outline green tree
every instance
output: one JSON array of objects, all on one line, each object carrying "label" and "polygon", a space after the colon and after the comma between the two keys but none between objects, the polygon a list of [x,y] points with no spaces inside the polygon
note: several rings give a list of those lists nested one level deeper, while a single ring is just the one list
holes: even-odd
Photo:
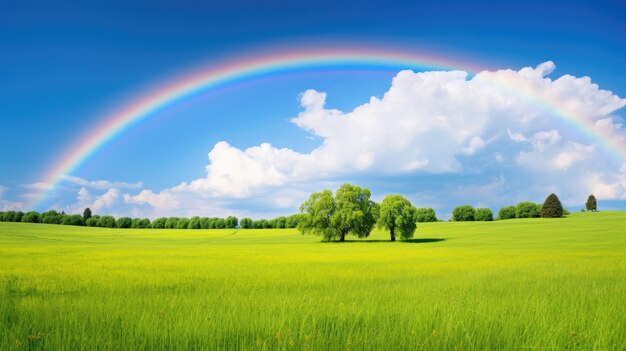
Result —
[{"label": "green tree", "polygon": [[64,215],[62,219],[62,220],[61,224],[66,225],[80,226],[84,226],[85,224],[83,217],[80,215]]},{"label": "green tree", "polygon": [[415,220],[416,216],[416,209],[411,205],[410,201],[399,195],[387,195],[383,200],[380,206],[380,212],[378,220],[378,226],[386,229],[390,231],[390,239],[392,242],[396,240],[396,233],[399,233],[402,239],[407,239],[412,238],[416,229],[416,224]]},{"label": "green tree", "polygon": [[541,215],[544,218],[558,218],[563,217],[563,208],[561,203],[558,197],[553,193],[546,198],[543,205]]},{"label": "green tree", "polygon": [[92,213],[90,209],[91,208],[85,208],[83,212],[83,218],[85,222],[90,218],[92,217]]},{"label": "green tree", "polygon": [[40,221],[40,217],[39,213],[34,211],[30,211],[30,212],[25,213],[23,217],[22,218],[22,222],[31,223],[39,223]]},{"label": "green tree", "polygon": [[42,223],[49,224],[60,224],[61,222],[62,217],[57,211],[51,210],[45,212],[41,214],[40,219]]},{"label": "green tree", "polygon": [[585,206],[587,211],[597,211],[597,202],[595,197],[592,193],[588,198]]},{"label": "green tree", "polygon": [[91,227],[98,227],[98,223],[100,218],[101,217],[97,215],[93,215],[93,216],[86,220],[85,222],[86,226]]},{"label": "green tree", "polygon": [[200,220],[200,223],[201,229],[210,229],[210,218],[204,217],[203,216]]},{"label": "green tree", "polygon": [[539,211],[539,207],[536,203],[530,202],[521,202],[516,205],[516,217],[519,218],[536,218],[540,217],[541,212]]},{"label": "green tree", "polygon": [[109,228],[115,228],[116,226],[116,221],[114,217],[110,216],[101,216],[98,220],[98,227]]},{"label": "green tree", "polygon": [[246,217],[241,219],[239,224],[242,229],[249,229],[253,227],[253,223],[252,219]]},{"label": "green tree", "polygon": [[177,221],[176,228],[179,229],[188,229],[189,223],[189,219],[185,218],[181,218]]},{"label": "green tree", "polygon": [[188,229],[201,229],[200,218],[201,217],[195,216],[191,218],[188,224]]},{"label": "green tree", "polygon": [[332,217],[336,209],[335,200],[331,191],[329,190],[324,190],[321,192],[316,192],[311,194],[308,200],[305,201],[300,207],[300,211],[305,214],[299,223],[298,228],[304,236],[306,234],[321,235],[324,241],[328,241],[336,238],[339,236],[337,230],[332,225]]},{"label": "green tree", "polygon": [[132,218],[131,228],[140,229],[150,228],[150,220],[147,218],[134,218],[133,220]]},{"label": "green tree", "polygon": [[155,229],[164,229],[165,227],[165,225],[168,219],[165,217],[162,217],[155,219],[152,223],[151,227]]},{"label": "green tree", "polygon": [[301,219],[303,215],[304,214],[299,213],[298,214],[294,214],[287,217],[286,223],[286,227],[289,228],[296,228]]},{"label": "green tree", "polygon": [[238,225],[238,221],[237,217],[233,216],[228,216],[225,220],[225,227],[228,228],[236,228]]},{"label": "green tree", "polygon": [[173,229],[177,228],[177,223],[179,220],[179,218],[177,217],[169,217],[166,222],[165,224],[165,228],[168,229]]},{"label": "green tree", "polygon": [[117,220],[116,225],[117,228],[131,228],[132,224],[132,219],[128,217],[122,217]]},{"label": "green tree", "polygon": [[371,196],[369,189],[345,183],[337,191],[335,197],[335,211],[332,220],[332,224],[338,231],[340,241],[345,241],[345,236],[351,234],[360,238],[364,238],[369,236],[376,223],[374,203],[370,198]]},{"label": "green tree", "polygon": [[436,222],[437,220],[436,214],[433,208],[417,208],[416,211],[416,222]]},{"label": "green tree", "polygon": [[503,220],[516,218],[516,207],[514,206],[507,206],[500,208],[500,209],[498,213],[498,219]]},{"label": "green tree", "polygon": [[226,223],[225,219],[221,218],[217,218],[215,221],[214,225],[215,229],[222,229],[226,228]]},{"label": "green tree", "polygon": [[474,221],[475,219],[475,210],[472,206],[468,205],[462,205],[464,206],[459,206],[453,209],[452,216],[453,221]]},{"label": "green tree", "polygon": [[493,214],[490,208],[477,208],[475,211],[475,220],[478,221],[493,221]]}]

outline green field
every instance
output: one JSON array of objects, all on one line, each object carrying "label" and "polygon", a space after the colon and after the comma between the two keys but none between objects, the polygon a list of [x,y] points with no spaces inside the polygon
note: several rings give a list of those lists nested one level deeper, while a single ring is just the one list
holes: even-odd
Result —
[{"label": "green field", "polygon": [[626,350],[626,212],[575,213],[564,219],[526,219],[492,222],[419,224],[414,241],[389,243],[387,233],[376,231],[366,242],[322,243],[318,237],[302,236],[295,230],[138,230],[90,228],[38,224],[0,223],[0,349],[99,350],[230,349],[305,349],[316,350],[343,349],[539,350],[570,349]]}]

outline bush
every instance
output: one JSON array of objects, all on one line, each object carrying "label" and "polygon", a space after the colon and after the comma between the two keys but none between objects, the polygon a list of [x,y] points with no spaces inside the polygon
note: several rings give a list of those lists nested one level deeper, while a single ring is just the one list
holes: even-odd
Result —
[{"label": "bush", "polygon": [[416,219],[415,217],[416,222],[436,222],[437,220],[436,214],[433,208],[417,208],[416,211]]},{"label": "bush", "polygon": [[66,225],[80,226],[84,226],[85,224],[83,217],[80,215],[63,215],[62,218],[61,224]]},{"label": "bush", "polygon": [[177,223],[179,220],[179,218],[177,217],[171,217],[169,218],[168,218],[165,224],[165,228],[168,229],[173,229],[177,228]]},{"label": "bush", "polygon": [[8,211],[3,213],[2,220],[4,222],[21,222],[24,215],[24,213],[20,211]]},{"label": "bush", "polygon": [[540,217],[539,206],[536,204],[532,202],[521,202],[516,205],[516,217],[519,218],[536,218]]},{"label": "bush", "polygon": [[135,218],[132,220],[131,227],[132,228],[141,229],[150,228],[150,220],[147,218]]},{"label": "bush", "polygon": [[295,228],[299,225],[298,224],[302,219],[305,214],[295,214],[288,216],[286,222],[286,227],[289,228]]},{"label": "bush", "polygon": [[216,229],[222,229],[226,228],[226,223],[224,219],[222,218],[217,218],[214,223],[214,226],[212,226]]},{"label": "bush", "polygon": [[542,207],[541,217],[546,218],[558,218],[563,217],[563,208],[561,203],[558,197],[553,192],[546,199]]},{"label": "bush", "polygon": [[283,216],[281,216],[276,218],[274,224],[274,228],[277,228],[282,229],[286,228],[286,222],[287,218]]},{"label": "bush", "polygon": [[225,227],[228,228],[236,228],[238,225],[238,221],[237,217],[231,216],[230,216],[225,219]]},{"label": "bush", "polygon": [[479,208],[475,210],[475,220],[478,221],[493,221],[493,215],[492,211],[488,208]]},{"label": "bush", "polygon": [[128,217],[122,217],[117,220],[116,225],[117,228],[131,228],[132,224],[132,219]]},{"label": "bush", "polygon": [[164,229],[167,219],[166,217],[161,217],[156,219],[152,222],[151,227],[157,229]]},{"label": "bush", "polygon": [[98,219],[98,227],[109,228],[115,228],[116,226],[116,221],[114,217],[110,216],[103,216]]},{"label": "bush", "polygon": [[498,219],[503,220],[516,218],[516,207],[514,206],[501,207],[498,213]]},{"label": "bush", "polygon": [[93,216],[86,220],[85,224],[89,227],[97,227],[99,226],[98,223],[100,216],[96,215]]},{"label": "bush", "polygon": [[455,221],[474,221],[475,219],[475,210],[472,206],[468,205],[462,205],[464,206],[459,206],[453,209],[452,218]]},{"label": "bush", "polygon": [[22,222],[31,223],[39,223],[40,221],[40,217],[39,213],[34,211],[30,211],[25,214],[24,215],[22,218]]},{"label": "bush", "polygon": [[210,218],[205,217],[201,217],[203,218],[200,218],[200,225],[201,229],[210,229],[210,225],[211,221]]},{"label": "bush", "polygon": [[566,208],[563,208],[563,216],[567,216],[570,215],[570,211]]},{"label": "bush", "polygon": [[188,224],[188,229],[201,229],[200,218],[196,216],[191,218]]},{"label": "bush", "polygon": [[244,229],[248,229],[252,228],[253,224],[253,223],[252,219],[245,217],[247,218],[242,218],[239,223],[240,227]]},{"label": "bush", "polygon": [[45,212],[40,215],[40,219],[41,223],[50,224],[60,224],[61,222],[62,216],[57,212],[53,210],[52,210]]},{"label": "bush", "polygon": [[267,220],[263,219],[259,219],[261,220],[255,220],[253,223],[253,227],[256,229],[261,229],[265,228],[265,227]]},{"label": "bush", "polygon": [[181,218],[177,221],[176,228],[179,229],[187,229],[189,225],[189,219],[185,218]]}]

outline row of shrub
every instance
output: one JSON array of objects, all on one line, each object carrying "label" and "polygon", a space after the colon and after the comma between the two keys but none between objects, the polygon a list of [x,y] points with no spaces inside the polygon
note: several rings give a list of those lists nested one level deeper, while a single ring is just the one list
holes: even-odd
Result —
[{"label": "row of shrub", "polygon": [[[550,194],[543,204],[539,204],[526,201],[520,202],[514,206],[506,206],[501,208],[498,212],[497,220],[502,220],[520,218],[557,218],[569,214],[568,210],[562,206],[560,201],[555,194]],[[487,208],[474,208],[468,205],[456,207],[453,211],[452,216],[452,221],[494,221],[493,212]],[[594,199],[594,207],[595,205],[595,197]]]}]

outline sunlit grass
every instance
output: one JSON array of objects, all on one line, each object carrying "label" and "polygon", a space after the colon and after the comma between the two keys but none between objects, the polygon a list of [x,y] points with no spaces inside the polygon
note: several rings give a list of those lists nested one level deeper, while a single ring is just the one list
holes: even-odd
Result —
[{"label": "sunlit grass", "polygon": [[322,243],[318,237],[301,236],[294,230],[133,230],[90,228],[35,224],[0,223],[0,350],[50,349],[55,350],[102,349],[106,350],[167,349],[382,349],[504,349],[622,349],[626,348],[626,212],[576,213],[565,219],[535,219],[480,223],[434,223],[418,225],[415,242],[388,243],[388,233],[376,231],[366,242]]}]

